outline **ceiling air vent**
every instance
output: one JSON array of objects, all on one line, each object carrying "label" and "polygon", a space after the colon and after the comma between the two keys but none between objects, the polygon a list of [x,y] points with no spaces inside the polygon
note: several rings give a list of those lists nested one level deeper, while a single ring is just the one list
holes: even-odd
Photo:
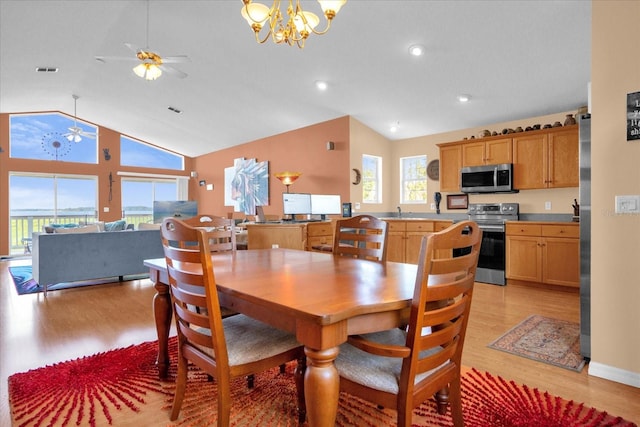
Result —
[{"label": "ceiling air vent", "polygon": [[36,72],[43,73],[54,73],[58,72],[59,69],[56,67],[37,67],[36,70]]},{"label": "ceiling air vent", "polygon": [[168,106],[168,109],[173,112],[177,114],[181,114],[182,112],[181,110],[171,106]]}]

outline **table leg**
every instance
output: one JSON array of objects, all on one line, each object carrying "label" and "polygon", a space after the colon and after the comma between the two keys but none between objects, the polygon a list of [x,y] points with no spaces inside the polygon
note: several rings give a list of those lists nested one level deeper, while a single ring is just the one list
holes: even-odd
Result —
[{"label": "table leg", "polygon": [[335,366],[334,361],[340,351],[338,347],[322,350],[315,350],[305,346],[305,353],[307,357],[307,367],[304,380],[305,398],[307,413],[307,418],[309,427],[334,427],[337,413],[339,394],[339,375]]},{"label": "table leg", "polygon": [[168,285],[160,282],[157,275],[152,272],[149,278],[154,282],[154,286],[157,292],[153,300],[153,305],[158,341],[158,346],[157,367],[160,378],[166,378],[170,364],[168,347],[168,343],[172,314],[172,305]]}]

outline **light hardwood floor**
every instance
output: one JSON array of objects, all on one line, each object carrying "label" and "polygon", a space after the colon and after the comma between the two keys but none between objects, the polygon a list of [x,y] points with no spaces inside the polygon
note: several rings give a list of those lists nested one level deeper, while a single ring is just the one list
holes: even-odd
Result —
[{"label": "light hardwood floor", "polygon": [[[7,392],[7,377],[14,373],[111,349],[156,339],[156,333],[153,319],[152,300],[155,290],[149,280],[142,280],[49,292],[47,299],[41,294],[18,296],[8,271],[7,266],[30,261],[0,262],[0,426],[10,426]],[[476,285],[463,358],[463,364],[533,387],[600,409],[638,423],[640,419],[640,389],[590,376],[587,367],[578,373],[487,348],[489,343],[531,314],[537,314],[579,322],[579,297],[577,293],[545,290],[511,285],[504,287],[480,283]]]}]

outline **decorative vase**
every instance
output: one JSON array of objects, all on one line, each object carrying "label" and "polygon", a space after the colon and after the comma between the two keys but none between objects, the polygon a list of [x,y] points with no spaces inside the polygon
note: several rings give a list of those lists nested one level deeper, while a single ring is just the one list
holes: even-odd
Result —
[{"label": "decorative vase", "polygon": [[576,124],[576,120],[573,116],[572,114],[567,114],[564,122],[564,126],[567,126]]}]

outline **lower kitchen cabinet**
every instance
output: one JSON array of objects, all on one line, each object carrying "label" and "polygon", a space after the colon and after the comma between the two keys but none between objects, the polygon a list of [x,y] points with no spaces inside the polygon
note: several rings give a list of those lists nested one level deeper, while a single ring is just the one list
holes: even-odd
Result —
[{"label": "lower kitchen cabinet", "polygon": [[409,219],[407,220],[387,220],[388,224],[387,257],[387,261],[400,262],[414,264],[418,264],[420,246],[423,236],[445,229],[452,224],[452,221],[434,220],[423,220]]},{"label": "lower kitchen cabinet", "polygon": [[578,288],[580,284],[580,261],[579,224],[573,223],[521,222],[508,222],[506,226],[506,278],[510,280]]}]

